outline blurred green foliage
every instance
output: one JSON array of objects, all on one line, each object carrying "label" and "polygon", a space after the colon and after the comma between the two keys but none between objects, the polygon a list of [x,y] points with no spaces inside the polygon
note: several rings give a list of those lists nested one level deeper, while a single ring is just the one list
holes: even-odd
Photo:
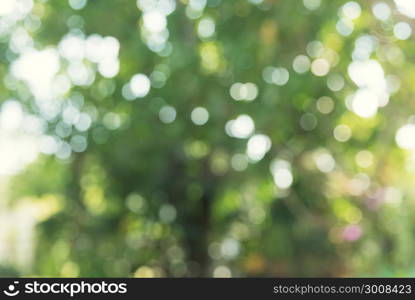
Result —
[{"label": "blurred green foliage", "polygon": [[[17,99],[26,112],[43,120],[42,141],[49,137],[49,148],[14,178],[10,186],[12,205],[26,200],[38,209],[33,264],[22,275],[63,276],[380,276],[413,276],[415,271],[414,250],[414,189],[413,130],[410,126],[398,137],[397,131],[411,121],[415,73],[412,66],[415,43],[405,24],[412,26],[414,20],[396,10],[395,2],[324,0],[285,1],[269,0],[191,0],[170,1],[130,0],[109,1],[87,0],[54,1],[37,0],[26,15],[2,31],[0,41],[1,100]],[[35,87],[42,79],[26,77],[45,74],[26,70],[31,67],[43,69],[42,63],[23,65],[21,73],[12,70],[29,49],[57,49],[59,63],[50,85],[58,90],[48,101]],[[112,61],[105,60],[109,54],[98,47],[105,36],[116,53]],[[62,42],[74,36],[76,42]]]}]

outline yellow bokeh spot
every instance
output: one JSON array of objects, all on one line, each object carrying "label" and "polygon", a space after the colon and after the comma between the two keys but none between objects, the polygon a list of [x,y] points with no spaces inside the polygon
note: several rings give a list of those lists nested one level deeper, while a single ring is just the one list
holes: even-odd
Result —
[{"label": "yellow bokeh spot", "polygon": [[348,200],[344,199],[336,199],[333,203],[333,209],[336,216],[336,217],[345,222],[355,224],[361,221],[362,217],[362,215],[361,210],[349,202]]},{"label": "yellow bokeh spot", "polygon": [[85,192],[84,198],[84,202],[88,210],[93,214],[98,214],[102,213],[105,209],[106,205],[104,197],[104,192],[100,186],[96,185],[91,185],[86,187]]},{"label": "yellow bokeh spot", "polygon": [[29,197],[22,199],[22,205],[27,206],[32,208],[37,222],[41,222],[45,221],[63,209],[63,203],[62,198],[58,195],[48,194],[39,198],[33,197]]},{"label": "yellow bokeh spot", "polygon": [[61,269],[61,276],[64,277],[75,277],[79,276],[79,272],[80,272],[79,266],[75,263],[71,261],[67,261],[69,262],[65,262]]},{"label": "yellow bokeh spot", "polygon": [[136,278],[154,278],[161,277],[163,276],[163,272],[162,270],[158,268],[154,268],[146,266],[141,266],[135,271],[134,276]]},{"label": "yellow bokeh spot", "polygon": [[350,128],[353,133],[353,138],[362,141],[367,140],[373,132],[373,130],[377,127],[379,122],[379,118],[375,117],[371,118],[362,118],[358,116],[352,112],[346,112],[341,118],[339,123],[346,125]]},{"label": "yellow bokeh spot", "polygon": [[203,70],[208,73],[221,73],[224,69],[225,63],[220,45],[216,42],[205,42],[200,45],[199,50],[199,54],[201,58],[201,65]]},{"label": "yellow bokeh spot", "polygon": [[278,27],[276,21],[272,19],[269,19],[264,21],[261,25],[260,30],[260,35],[261,41],[263,44],[270,45],[275,43],[276,41],[277,36],[278,32]]},{"label": "yellow bokeh spot", "polygon": [[198,140],[194,141],[193,141],[186,143],[185,148],[186,153],[190,156],[196,159],[199,159],[205,157],[209,152],[209,147],[205,142]]}]

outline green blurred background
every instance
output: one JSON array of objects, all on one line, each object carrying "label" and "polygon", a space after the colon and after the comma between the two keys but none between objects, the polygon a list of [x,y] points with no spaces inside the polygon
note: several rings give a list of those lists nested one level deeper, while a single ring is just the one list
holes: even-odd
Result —
[{"label": "green blurred background", "polygon": [[415,1],[265,0],[0,0],[0,276],[169,277],[324,276],[415,276],[415,100],[414,35]]}]

